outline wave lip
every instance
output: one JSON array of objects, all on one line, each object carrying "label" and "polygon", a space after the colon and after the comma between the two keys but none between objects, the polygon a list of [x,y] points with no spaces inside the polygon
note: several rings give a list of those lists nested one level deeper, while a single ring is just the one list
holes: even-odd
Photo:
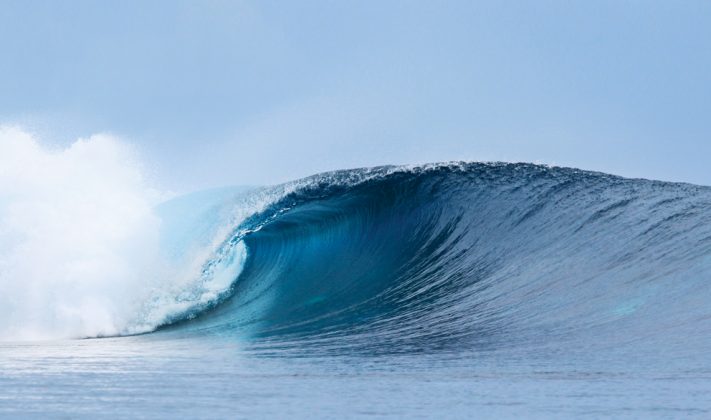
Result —
[{"label": "wave lip", "polygon": [[[622,348],[633,342],[653,340],[661,348],[680,353],[711,349],[710,341],[697,331],[711,331],[707,281],[711,272],[711,190],[705,187],[621,178],[604,174],[526,164],[452,163],[410,167],[384,167],[323,174],[273,188],[258,190],[262,209],[244,218],[224,242],[223,250],[241,242],[245,249],[244,265],[227,292],[214,304],[172,319],[162,334],[227,334],[246,338],[254,349],[292,349],[314,351],[392,351],[397,352],[510,350],[547,351],[551,348]],[[695,345],[680,349],[678,338],[692,336]]]}]

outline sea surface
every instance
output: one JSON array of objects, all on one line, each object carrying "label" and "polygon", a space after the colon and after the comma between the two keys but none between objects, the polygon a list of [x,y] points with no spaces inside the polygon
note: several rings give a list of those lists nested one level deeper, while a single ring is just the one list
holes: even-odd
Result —
[{"label": "sea surface", "polygon": [[[335,171],[272,187],[223,188],[176,198],[154,209],[160,224],[161,266],[181,270],[153,269],[151,276],[164,276],[128,301],[126,291],[117,294],[132,312],[107,322],[82,321],[70,336],[47,339],[11,339],[0,342],[0,417],[33,418],[572,418],[711,418],[711,187],[625,178],[574,169],[521,164],[450,163]],[[41,325],[54,327],[51,315],[43,315]]]}]

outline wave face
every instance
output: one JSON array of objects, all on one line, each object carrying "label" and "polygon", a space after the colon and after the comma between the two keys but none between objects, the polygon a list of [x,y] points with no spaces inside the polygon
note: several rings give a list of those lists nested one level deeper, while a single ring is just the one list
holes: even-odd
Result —
[{"label": "wave face", "polygon": [[701,350],[711,350],[711,189],[692,185],[628,179],[597,173],[524,164],[457,163],[414,167],[388,167],[327,173],[277,187],[252,192],[251,210],[236,223],[202,271],[207,277],[221,266],[234,264],[234,253],[245,252],[238,271],[227,288],[213,298],[169,318],[154,336],[207,334],[238,336],[260,351],[404,353],[482,351],[585,351],[647,347],[649,354],[699,355]]}]

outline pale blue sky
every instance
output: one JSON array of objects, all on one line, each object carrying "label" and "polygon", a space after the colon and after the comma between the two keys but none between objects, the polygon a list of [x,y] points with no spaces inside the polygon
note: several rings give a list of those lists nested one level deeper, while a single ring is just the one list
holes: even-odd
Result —
[{"label": "pale blue sky", "polygon": [[347,1],[120,1],[0,1],[0,122],[22,125],[38,133],[48,143],[62,143],[98,132],[112,132],[136,144],[161,184],[172,189],[189,190],[221,185],[279,182],[324,170],[391,163],[412,163],[447,160],[492,160],[531,161],[600,170],[624,175],[711,184],[711,2],[707,1]]}]

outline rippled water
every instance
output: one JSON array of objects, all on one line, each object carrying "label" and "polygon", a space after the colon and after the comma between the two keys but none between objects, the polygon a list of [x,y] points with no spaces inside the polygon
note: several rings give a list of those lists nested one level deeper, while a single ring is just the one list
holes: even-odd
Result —
[{"label": "rippled water", "polygon": [[35,417],[56,417],[233,418],[292,417],[296,418],[373,416],[378,417],[445,417],[456,418],[516,416],[545,418],[578,416],[657,417],[675,418],[689,416],[708,417],[711,413],[711,373],[705,360],[664,360],[637,362],[630,355],[593,358],[566,354],[530,355],[513,353],[468,355],[450,354],[426,355],[310,357],[306,354],[293,354],[288,357],[255,354],[228,340],[169,340],[128,337],[124,338],[27,344],[2,344],[0,348],[0,416]]}]

